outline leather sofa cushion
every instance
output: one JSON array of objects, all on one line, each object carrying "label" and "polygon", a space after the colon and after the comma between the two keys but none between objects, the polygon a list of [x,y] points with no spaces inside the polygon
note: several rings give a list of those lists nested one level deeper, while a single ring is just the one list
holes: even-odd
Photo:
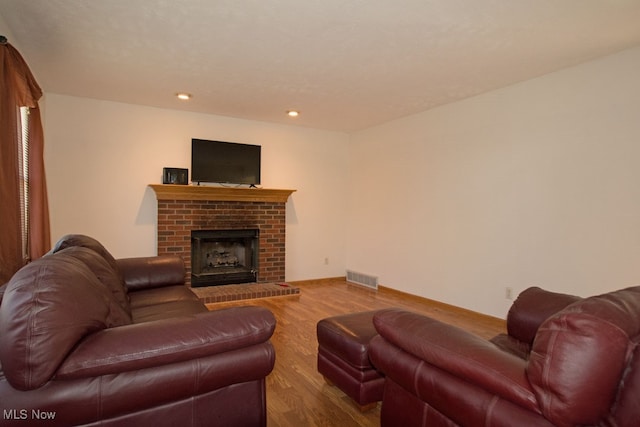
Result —
[{"label": "leather sofa cushion", "polygon": [[184,261],[178,256],[163,255],[165,256],[153,256],[147,257],[125,258],[116,260],[118,269],[122,276],[127,290],[132,293],[139,290],[147,290],[151,288],[171,286],[172,285],[184,285],[185,281],[185,276]]},{"label": "leather sofa cushion", "polygon": [[70,247],[78,246],[90,249],[97,253],[106,260],[108,264],[112,267],[114,271],[119,272],[116,260],[100,242],[93,238],[85,235],[75,234],[68,234],[59,239],[49,253],[53,254]]},{"label": "leather sofa cushion", "polygon": [[201,301],[185,300],[179,300],[161,304],[139,307],[132,310],[132,315],[133,323],[140,323],[149,322],[200,313],[207,312],[207,308]]},{"label": "leather sofa cushion", "polygon": [[206,311],[205,306],[192,290],[184,285],[175,285],[171,286],[167,286],[129,293],[130,301],[132,312],[140,308],[180,301],[192,301],[197,302],[201,305],[203,309],[202,311]]},{"label": "leather sofa cushion", "polygon": [[508,313],[507,320],[507,329],[510,336],[527,344],[532,345],[538,329],[541,324],[551,316],[573,303],[582,299],[580,297],[566,294],[552,292],[536,287],[530,287],[519,294],[518,298],[513,303]]},{"label": "leather sofa cushion", "polygon": [[[166,370],[173,371],[175,364],[217,354],[227,354],[234,351],[245,351],[250,347],[267,343],[274,331],[276,322],[272,313],[263,307],[233,307],[212,311],[208,311],[150,322],[130,325],[98,331],[79,343],[74,352],[67,357],[56,374],[57,379],[72,379],[134,371],[164,365]],[[236,362],[245,373],[253,372],[259,376],[255,366],[244,364],[239,358]],[[212,367],[203,365],[196,368],[200,374]],[[220,372],[218,377],[225,377],[228,373]]]},{"label": "leather sofa cushion", "polygon": [[[409,390],[417,385],[409,385],[423,374],[422,365],[426,367],[434,366],[436,371],[447,372],[452,377],[458,377],[470,384],[476,384],[490,393],[500,396],[508,396],[513,403],[534,410],[536,400],[525,373],[526,361],[501,350],[487,340],[462,329],[419,314],[399,309],[383,309],[374,316],[374,325],[383,340],[397,348],[396,355],[388,352],[388,346],[382,346],[379,338],[373,338],[370,347],[371,362],[386,375],[397,382],[404,378],[403,383]],[[410,366],[401,364],[398,356],[405,352],[416,358],[419,363]],[[456,379],[442,386],[455,388]],[[428,380],[425,384],[429,388]]]},{"label": "leather sofa cushion", "polygon": [[528,344],[516,339],[508,334],[500,334],[490,339],[491,344],[492,343],[502,350],[509,353],[514,355],[526,361],[529,357],[531,346]]},{"label": "leather sofa cushion", "polygon": [[119,317],[114,322],[114,326],[131,323],[130,306],[130,299],[126,290],[116,271],[111,267],[105,259],[94,250],[79,246],[73,246],[59,251],[58,254],[65,254],[73,257],[83,262],[93,273],[99,281],[112,295],[120,310],[113,310],[112,315]]},{"label": "leather sofa cushion", "polygon": [[533,345],[526,374],[535,392],[544,416],[557,426],[595,425],[606,416],[615,399],[626,365],[634,347],[633,337],[637,337],[640,327],[640,286],[585,299],[571,305],[550,318],[541,325]]},{"label": "leather sofa cushion", "polygon": [[83,262],[69,255],[57,254],[43,257],[25,266],[13,276],[7,287],[0,312],[0,360],[5,377],[13,387],[19,390],[32,390],[44,385],[53,375],[60,364],[83,337],[93,332],[106,328],[113,300],[112,296]]},{"label": "leather sofa cushion", "polygon": [[133,323],[139,323],[159,320],[208,311],[206,307],[203,303],[190,289],[183,285],[174,285],[133,292],[129,293],[131,300],[131,312]]}]

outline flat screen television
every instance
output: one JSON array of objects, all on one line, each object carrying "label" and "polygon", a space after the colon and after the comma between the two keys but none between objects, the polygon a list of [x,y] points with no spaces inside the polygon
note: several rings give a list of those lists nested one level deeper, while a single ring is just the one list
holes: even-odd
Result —
[{"label": "flat screen television", "polygon": [[246,144],[198,139],[192,139],[191,179],[193,183],[223,183],[256,185],[260,184],[261,174],[261,146]]}]

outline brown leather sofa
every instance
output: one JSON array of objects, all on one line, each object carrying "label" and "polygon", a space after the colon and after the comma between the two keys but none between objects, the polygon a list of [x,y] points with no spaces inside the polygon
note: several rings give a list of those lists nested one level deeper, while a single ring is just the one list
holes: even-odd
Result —
[{"label": "brown leather sofa", "polygon": [[135,426],[266,426],[266,403],[265,378],[273,369],[276,354],[269,340],[275,329],[275,319],[270,311],[257,307],[228,308],[210,312],[184,284],[185,270],[181,258],[172,256],[122,259],[115,260],[99,242],[86,236],[70,235],[60,240],[51,252],[18,271],[0,293],[0,426],[46,425]]},{"label": "brown leather sofa", "polygon": [[532,288],[521,293],[510,309],[507,319],[508,335],[502,335],[488,341],[454,327],[420,315],[396,309],[384,310],[374,315],[374,324],[379,334],[370,344],[369,353],[373,364],[386,375],[381,417],[381,426],[516,426],[539,427],[600,426],[637,427],[640,423],[640,287],[634,287],[584,299]]}]

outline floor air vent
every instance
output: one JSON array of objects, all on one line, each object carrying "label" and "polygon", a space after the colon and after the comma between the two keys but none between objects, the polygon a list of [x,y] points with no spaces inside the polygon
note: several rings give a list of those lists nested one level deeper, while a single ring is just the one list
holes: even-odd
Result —
[{"label": "floor air vent", "polygon": [[378,277],[356,272],[348,270],[346,272],[346,280],[349,282],[358,284],[374,289],[378,289]]}]

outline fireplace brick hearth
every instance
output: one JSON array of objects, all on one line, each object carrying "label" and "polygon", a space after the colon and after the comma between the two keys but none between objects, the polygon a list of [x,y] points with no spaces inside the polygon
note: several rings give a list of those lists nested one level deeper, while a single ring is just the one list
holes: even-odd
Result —
[{"label": "fireplace brick hearth", "polygon": [[[258,282],[279,282],[285,280],[286,230],[286,199],[295,190],[271,190],[245,189],[210,187],[201,187],[170,185],[151,185],[158,199],[157,216],[157,247],[158,255],[169,254],[176,254],[183,257],[187,271],[186,284],[191,285],[191,230],[202,230],[259,229]],[[202,200],[208,198],[215,200]]]}]

